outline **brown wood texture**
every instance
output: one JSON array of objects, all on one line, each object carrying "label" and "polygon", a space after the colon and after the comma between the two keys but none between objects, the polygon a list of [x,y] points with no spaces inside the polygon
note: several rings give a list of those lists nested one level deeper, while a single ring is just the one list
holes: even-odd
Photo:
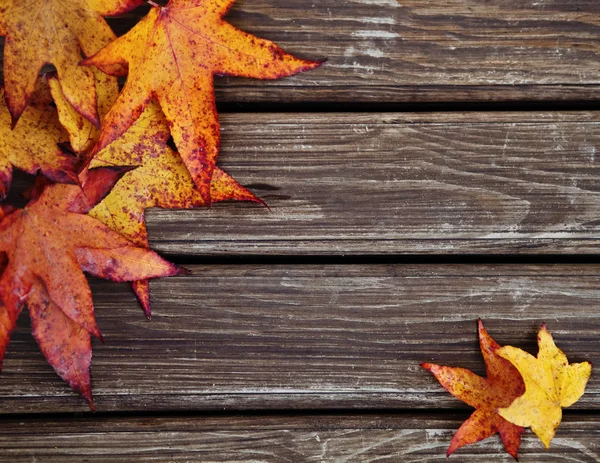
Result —
[{"label": "brown wood texture", "polygon": [[[226,78],[218,88],[219,101],[294,102],[396,102],[566,100],[597,100],[600,87],[600,4],[595,0],[491,0],[456,0],[437,2],[422,0],[329,0],[322,1],[289,0],[237,0],[228,19],[238,27],[281,44],[286,49],[305,57],[326,57],[330,60],[323,68],[294,78],[268,84],[239,79]],[[126,20],[118,28],[132,24]]]},{"label": "brown wood texture", "polygon": [[[586,360],[600,365],[600,291],[598,287],[600,265],[386,265],[216,265],[191,267],[194,274],[152,282],[154,317],[147,322],[127,286],[101,282],[93,284],[98,322],[107,343],[94,343],[93,384],[98,411],[290,409],[439,408],[466,408],[464,404],[447,393],[419,364],[424,361],[469,368],[483,375],[483,364],[477,341],[476,320],[481,316],[493,337],[501,344],[515,345],[536,354],[536,332],[544,321],[572,363]],[[24,317],[6,355],[0,385],[0,413],[86,411],[86,404],[53,373],[39,352]],[[595,370],[585,394],[573,409],[599,410],[600,380]]]},{"label": "brown wood texture", "polygon": [[[152,282],[153,320],[146,321],[128,285],[92,281],[98,322],[107,343],[94,342],[93,385],[98,415],[81,416],[88,406],[57,377],[39,352],[25,312],[7,352],[0,381],[0,461],[21,462],[111,461],[442,462],[453,433],[470,413],[467,406],[447,393],[419,364],[426,361],[485,372],[475,333],[478,316],[499,344],[511,344],[536,354],[536,331],[544,321],[571,362],[590,361],[600,366],[600,264],[531,264],[531,259],[512,264],[494,263],[485,256],[542,254],[549,263],[557,255],[597,256],[600,243],[600,167],[596,158],[600,139],[600,111],[532,112],[529,103],[546,103],[537,108],[592,108],[600,99],[600,3],[595,0],[237,0],[227,20],[304,58],[329,58],[320,69],[271,83],[231,77],[216,77],[217,102],[223,103],[221,167],[269,203],[270,210],[250,204],[227,203],[190,211],[150,210],[147,215],[152,247],[166,255],[193,264],[192,274]],[[567,412],[549,453],[530,431],[521,446],[521,462],[600,462],[600,379],[595,369],[584,396]],[[461,450],[452,460],[459,462],[509,462],[497,437]],[[121,35],[147,10],[147,6],[109,23]],[[479,264],[442,263],[441,255],[477,255]],[[454,112],[460,109],[518,108],[526,112]],[[427,255],[426,264],[403,263],[403,255]],[[379,264],[365,264],[366,259],[342,260],[342,256],[369,256]],[[432,109],[447,111],[435,113],[384,112]],[[280,258],[260,262],[247,256]],[[316,113],[325,110],[362,112]]]},{"label": "brown wood texture", "polygon": [[[231,22],[244,30],[275,41],[288,50],[304,57],[330,59],[323,68],[297,77],[269,83],[233,78],[217,79],[218,102],[291,103],[357,102],[388,103],[523,101],[598,101],[600,86],[600,4],[595,0],[456,0],[437,2],[425,0],[238,0],[229,16]],[[136,13],[110,22],[120,35],[147,11],[141,7]]]},{"label": "brown wood texture", "polygon": [[170,255],[207,256],[251,254],[256,255],[440,254],[597,254],[600,243],[600,156],[596,155],[600,140],[600,112],[575,112],[509,113],[474,112],[460,113],[227,114],[222,118],[223,140],[220,162],[222,167],[268,203],[271,210],[249,204],[235,203],[188,211],[152,210],[147,213],[152,247]]},{"label": "brown wood texture", "polygon": [[[312,462],[364,463],[371,462],[446,462],[445,451],[454,432],[467,417],[467,413],[449,416],[413,413],[400,414],[276,416],[239,417],[235,416],[209,417],[141,417],[74,419],[47,418],[43,419],[9,419],[0,421],[0,456],[12,463],[40,461],[47,462],[82,462],[148,461],[188,462],[192,461],[297,463]],[[567,414],[549,451],[545,450],[537,438],[530,432],[524,435],[519,460],[523,463],[573,462],[592,463],[600,460],[600,435],[598,417],[594,415],[571,415]],[[514,461],[503,452],[498,435],[483,442],[461,449],[451,459],[457,463],[504,462]]]}]

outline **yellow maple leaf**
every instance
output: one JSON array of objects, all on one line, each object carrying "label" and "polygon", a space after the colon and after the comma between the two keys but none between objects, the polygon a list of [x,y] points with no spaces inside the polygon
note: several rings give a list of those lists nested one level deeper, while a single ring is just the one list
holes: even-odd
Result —
[{"label": "yellow maple leaf", "polygon": [[88,120],[99,126],[100,122],[96,109],[96,97],[93,78],[90,69],[78,65],[83,54],[90,57],[117,37],[101,16],[114,16],[128,11],[141,4],[143,0],[2,0],[0,4],[0,35],[7,36],[4,55],[4,70],[7,104],[14,121],[18,119],[27,105],[34,90],[38,73],[44,64],[49,63],[55,66],[66,98],[73,107]]},{"label": "yellow maple leaf", "polygon": [[[72,150],[76,153],[83,153],[91,149],[98,139],[100,132],[96,126],[79,114],[71,104],[67,100],[59,80],[56,74],[51,74],[48,79],[51,93],[57,108],[58,115],[60,122],[68,134]],[[118,96],[119,90],[117,79],[101,72],[94,67],[89,67],[92,73],[95,81],[95,86],[97,97],[98,114],[102,120],[108,112]]]},{"label": "yellow maple leaf", "polygon": [[15,127],[11,129],[11,117],[8,109],[4,102],[4,90],[0,87],[0,199],[4,198],[8,192],[12,180],[13,168],[19,169],[31,174],[39,172],[52,181],[67,183],[77,183],[76,166],[77,159],[62,152],[59,144],[67,141],[67,136],[59,122],[56,111],[51,105],[52,101],[44,79],[40,79],[36,91],[32,94],[31,103],[23,114]]},{"label": "yellow maple leaf", "polygon": [[[106,197],[89,214],[140,247],[148,247],[148,237],[145,221],[145,210],[152,207],[158,207],[168,209],[187,209],[206,205],[192,178],[179,154],[168,147],[169,131],[168,123],[158,104],[151,101],[146,107],[143,113],[124,135],[96,155],[90,163],[90,168],[125,166],[137,166],[130,172],[126,173]],[[264,204],[221,169],[216,166],[211,181],[210,193],[212,202],[230,200],[251,201]],[[133,288],[141,303],[147,316],[150,317],[149,287],[147,280],[133,282]]]},{"label": "yellow maple leaf", "polygon": [[539,350],[537,358],[520,349],[510,346],[506,346],[496,351],[497,355],[511,362],[516,369],[520,372],[524,380],[526,389],[524,394],[513,401],[509,407],[498,409],[498,414],[511,423],[525,427],[530,427],[548,449],[562,418],[562,409],[570,406],[579,400],[591,375],[591,364],[587,362],[570,364],[565,354],[557,348],[551,335],[544,324],[538,334],[538,342]]}]

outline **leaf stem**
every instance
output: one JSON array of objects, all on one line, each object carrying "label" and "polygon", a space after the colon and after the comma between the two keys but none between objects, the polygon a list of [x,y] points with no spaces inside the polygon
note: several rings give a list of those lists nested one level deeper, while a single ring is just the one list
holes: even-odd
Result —
[{"label": "leaf stem", "polygon": [[148,4],[149,4],[154,7],[160,8],[162,6],[152,0],[146,0]]}]

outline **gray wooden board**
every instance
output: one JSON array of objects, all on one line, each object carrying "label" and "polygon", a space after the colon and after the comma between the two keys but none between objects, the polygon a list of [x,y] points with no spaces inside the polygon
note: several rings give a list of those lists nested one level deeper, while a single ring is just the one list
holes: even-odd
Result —
[{"label": "gray wooden board", "polygon": [[[483,375],[483,364],[477,343],[476,320],[481,316],[493,337],[502,345],[509,344],[537,353],[536,332],[544,321],[571,362],[588,361],[600,365],[599,265],[388,265],[275,265],[267,266],[233,265],[192,266],[193,274],[152,282],[154,317],[150,322],[144,318],[126,284],[93,282],[97,316],[106,344],[94,343],[93,382],[96,404],[100,411],[263,409],[466,408],[464,404],[447,393],[419,364],[424,361],[466,367]],[[27,317],[23,317],[6,355],[0,382],[0,413],[84,411],[87,405],[56,376],[45,362],[29,332]],[[599,410],[600,379],[594,371],[585,396],[572,408]]]},{"label": "gray wooden board", "polygon": [[600,239],[600,156],[596,156],[600,141],[600,112],[540,112],[508,113],[471,112],[463,113],[226,114],[222,119],[223,140],[220,165],[269,204],[271,210],[249,204],[217,204],[213,208],[184,211],[152,210],[147,213],[152,247],[171,255],[322,255],[426,253],[445,254],[487,254],[530,253],[598,254]]},{"label": "gray wooden board", "polygon": [[[191,461],[232,462],[336,462],[340,463],[393,462],[413,463],[422,462],[446,462],[445,453],[453,434],[468,414],[440,415],[412,413],[397,414],[279,416],[227,416],[119,417],[11,419],[0,420],[0,459],[13,462],[80,462],[149,461],[187,462]],[[566,415],[549,450],[545,449],[535,435],[528,431],[523,435],[519,461],[524,463],[575,462],[596,462],[600,460],[600,434],[598,417],[594,415]],[[459,450],[451,458],[455,463],[508,462],[515,461],[504,452],[498,435]]]},{"label": "gray wooden board", "polygon": [[[379,102],[392,103],[554,100],[598,100],[600,85],[600,4],[595,0],[550,1],[524,0],[457,0],[438,2],[422,0],[238,0],[229,16],[231,22],[244,30],[275,41],[287,50],[306,58],[329,58],[328,63],[321,69],[277,82],[260,82],[237,78],[217,79],[217,100],[225,102],[321,103],[328,102]],[[141,8],[137,12],[110,22],[119,34],[131,27],[147,9]]]}]

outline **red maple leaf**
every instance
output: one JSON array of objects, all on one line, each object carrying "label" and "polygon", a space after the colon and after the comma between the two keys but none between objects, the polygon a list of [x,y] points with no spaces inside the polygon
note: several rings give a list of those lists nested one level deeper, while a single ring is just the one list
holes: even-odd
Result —
[{"label": "red maple leaf", "polygon": [[486,378],[481,377],[466,369],[442,366],[423,362],[422,367],[432,372],[445,389],[453,395],[477,410],[466,420],[455,434],[447,451],[447,457],[463,446],[474,443],[499,433],[507,452],[517,460],[520,438],[524,428],[510,423],[500,416],[497,412],[498,408],[509,406],[514,400],[525,392],[525,386],[520,373],[506,360],[497,355],[496,351],[501,347],[489,336],[482,323],[479,319],[478,330],[481,350],[486,366]]}]

